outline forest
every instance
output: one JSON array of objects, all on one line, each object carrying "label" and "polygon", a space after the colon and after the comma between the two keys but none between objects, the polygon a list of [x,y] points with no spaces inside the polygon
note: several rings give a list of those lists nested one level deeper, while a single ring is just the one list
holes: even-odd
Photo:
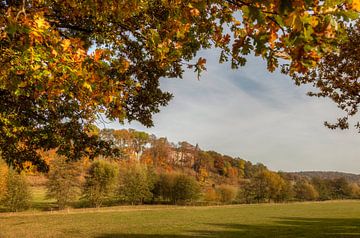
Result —
[{"label": "forest", "polygon": [[307,201],[320,201],[337,199],[360,199],[360,180],[354,175],[336,173],[314,172],[302,173],[274,172],[261,163],[254,164],[242,158],[223,155],[215,151],[204,151],[197,145],[193,145],[185,141],[176,144],[170,142],[164,137],[160,138],[143,132],[130,129],[94,129],[92,133],[96,133],[118,151],[118,156],[107,157],[101,156],[92,160],[86,158],[76,161],[67,161],[66,157],[61,157],[54,151],[41,152],[44,159],[50,168],[48,172],[39,172],[36,166],[28,162],[21,166],[24,168],[21,173],[7,166],[4,161],[0,161],[0,206],[5,211],[18,211],[30,208],[32,191],[37,188],[46,189],[46,198],[52,200],[45,209],[63,209],[71,207],[95,207],[119,205],[162,204],[195,205],[210,205],[252,203],[277,203]]}]

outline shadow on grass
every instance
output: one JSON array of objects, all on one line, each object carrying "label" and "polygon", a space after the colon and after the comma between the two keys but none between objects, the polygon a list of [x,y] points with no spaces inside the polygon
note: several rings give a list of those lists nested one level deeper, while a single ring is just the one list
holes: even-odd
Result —
[{"label": "shadow on grass", "polygon": [[245,238],[274,237],[278,238],[293,237],[326,238],[353,238],[360,237],[360,219],[342,219],[320,218],[311,218],[294,217],[290,218],[275,218],[275,222],[271,224],[234,224],[236,223],[220,224],[212,223],[204,224],[210,229],[204,230],[183,230],[190,235],[179,235],[149,234],[120,234],[122,233],[104,234],[96,237],[99,238],[113,238],[117,237],[130,238],[135,238],[156,237],[163,238],[167,237],[182,238],[196,237],[213,238],[217,237],[226,238]]},{"label": "shadow on grass", "polygon": [[32,202],[31,205],[31,209],[39,211],[49,211],[56,210],[57,208],[57,206],[55,202]]}]

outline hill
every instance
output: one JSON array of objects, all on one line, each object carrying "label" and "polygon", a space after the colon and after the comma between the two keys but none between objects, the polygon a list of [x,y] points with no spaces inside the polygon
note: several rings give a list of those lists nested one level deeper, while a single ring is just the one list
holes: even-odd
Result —
[{"label": "hill", "polygon": [[316,178],[327,179],[332,180],[341,178],[345,178],[347,181],[351,182],[360,183],[360,175],[358,174],[347,173],[343,172],[331,171],[302,171],[300,172],[288,172],[288,174],[295,176],[304,177],[309,179]]}]

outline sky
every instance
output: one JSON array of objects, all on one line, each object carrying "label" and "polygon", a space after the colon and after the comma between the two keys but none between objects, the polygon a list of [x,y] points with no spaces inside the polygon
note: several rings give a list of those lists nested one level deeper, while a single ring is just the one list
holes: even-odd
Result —
[{"label": "sky", "polygon": [[161,89],[173,93],[174,97],[168,106],[161,108],[161,112],[154,115],[154,127],[146,128],[137,123],[126,124],[110,123],[105,127],[118,129],[125,128],[132,128],[162,137],[167,137],[170,142],[188,141],[193,144],[198,144],[202,150],[213,150],[223,154],[241,158],[256,163],[262,163],[272,170],[293,171],[339,171],[360,174],[360,135],[355,129],[345,130],[331,130],[323,126],[324,121],[334,121],[342,113],[329,99],[308,97],[305,93],[312,88],[308,86],[297,87],[290,78],[278,72],[271,73],[267,71],[266,64],[261,58],[249,57],[247,65],[236,70],[232,70],[228,64],[218,64],[218,53],[214,50],[201,52],[199,56],[207,58],[207,69],[198,81],[196,74],[189,70],[185,72],[183,79],[161,79]]}]

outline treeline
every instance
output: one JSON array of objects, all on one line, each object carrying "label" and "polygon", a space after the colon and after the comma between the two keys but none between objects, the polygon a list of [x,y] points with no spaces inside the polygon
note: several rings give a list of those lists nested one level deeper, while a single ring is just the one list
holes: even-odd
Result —
[{"label": "treeline", "polygon": [[[349,182],[346,178],[327,179],[315,177],[310,178],[289,173],[271,171],[263,164],[255,164],[240,158],[235,158],[212,151],[203,151],[196,145],[185,142],[181,142],[177,144],[171,143],[165,138],[157,138],[144,132],[129,130],[101,130],[97,131],[103,139],[111,142],[113,146],[121,151],[121,156],[114,158],[98,158],[92,162],[85,158],[81,161],[69,162],[58,156],[52,151],[42,153],[50,167],[50,171],[46,175],[46,196],[56,200],[57,207],[61,209],[70,206],[80,206],[97,207],[106,205],[127,204],[194,204],[253,203],[324,200],[337,199],[355,199],[360,198],[360,188],[357,182]],[[28,170],[20,174],[9,168],[3,162],[0,166],[0,205],[12,211],[25,209],[29,206],[30,194],[25,174],[36,174],[36,169],[31,165],[27,165]]]},{"label": "treeline", "polygon": [[[187,204],[196,202],[201,196],[201,188],[195,177],[188,174],[172,171],[172,172],[157,170],[135,161],[119,161],[103,159],[98,159],[91,162],[87,161],[71,162],[66,161],[65,158],[58,157],[50,163],[50,171],[47,175],[46,185],[46,198],[55,200],[58,208],[63,209],[67,207],[74,206],[93,207],[100,207],[104,205],[139,204]],[[19,174],[12,169],[7,167],[4,162],[0,160],[0,204],[10,211],[19,211],[24,210],[30,207],[31,196],[29,184],[24,173]]]},{"label": "treeline", "polygon": [[253,177],[251,179],[245,180],[239,185],[239,202],[249,203],[270,202],[304,201],[326,200],[339,199],[360,199],[360,188],[358,184],[348,182],[345,178],[331,179],[325,179],[317,178],[309,179],[299,176],[295,176],[282,172],[276,173],[268,170],[264,170],[259,172]]},{"label": "treeline", "polygon": [[345,178],[347,181],[356,183],[360,183],[360,175],[356,174],[342,172],[330,171],[303,171],[299,172],[289,172],[289,174],[296,176],[305,177],[309,179],[315,178],[328,179],[332,180],[341,178]]}]

